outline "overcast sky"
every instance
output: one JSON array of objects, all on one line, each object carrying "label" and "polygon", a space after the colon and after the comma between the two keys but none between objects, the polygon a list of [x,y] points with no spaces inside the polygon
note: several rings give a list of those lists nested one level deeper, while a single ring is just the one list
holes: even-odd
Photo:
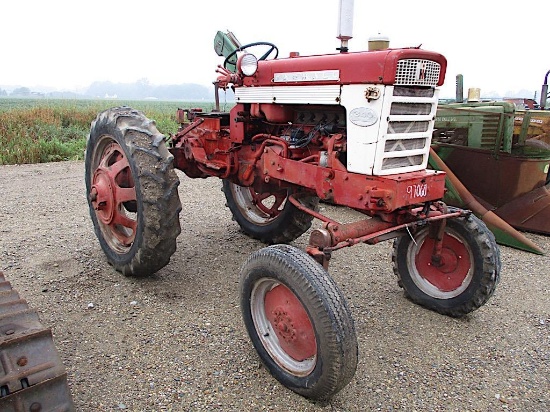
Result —
[{"label": "overcast sky", "polygon": [[[41,85],[67,90],[85,88],[94,81],[107,81],[129,83],[145,78],[154,85],[167,84],[197,83],[209,86],[216,77],[215,68],[223,60],[213,51],[213,39],[218,30],[233,32],[242,43],[268,41],[278,45],[282,57],[296,50],[302,55],[333,53],[340,44],[336,38],[339,0],[275,0],[271,1],[235,0],[170,1],[166,0],[132,1],[98,0],[85,2],[72,0],[19,0],[1,2],[0,11],[0,85],[17,85],[32,88]],[[524,90],[532,97],[536,91],[538,101],[545,74],[550,68],[550,0],[534,0],[510,3],[497,0],[463,0],[459,2],[394,0],[386,1],[354,0],[353,38],[349,42],[350,51],[366,50],[369,37],[380,33],[390,38],[390,48],[417,46],[443,54],[448,59],[448,70],[441,97],[454,97],[456,74],[464,74],[464,92],[470,87],[480,87],[482,97],[496,93],[502,96]]]}]

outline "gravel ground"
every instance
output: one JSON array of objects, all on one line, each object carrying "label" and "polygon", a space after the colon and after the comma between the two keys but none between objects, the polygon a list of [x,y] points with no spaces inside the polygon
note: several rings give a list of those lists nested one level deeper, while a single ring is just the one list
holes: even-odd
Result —
[{"label": "gravel ground", "polygon": [[[89,219],[84,188],[84,166],[82,162],[57,163],[0,167],[0,268],[17,291],[38,311],[43,324],[52,329],[57,347],[68,373],[68,381],[78,411],[201,411],[205,410],[246,411],[280,410],[319,411],[546,411],[550,409],[550,287],[549,258],[501,246],[503,266],[501,281],[490,303],[462,319],[447,318],[417,306],[404,298],[395,281],[390,262],[391,242],[370,246],[361,245],[334,253],[330,272],[347,297],[356,325],[359,347],[359,365],[354,379],[327,405],[314,404],[281,386],[261,365],[244,329],[238,305],[238,269],[249,254],[263,245],[242,235],[225,207],[219,179],[191,180],[181,174],[182,232],[178,239],[178,250],[168,265],[151,278],[139,280],[122,276],[107,265]],[[342,222],[353,218],[353,212],[322,204],[325,213]],[[550,237],[526,234],[544,249],[550,251]],[[306,246],[307,234],[293,243],[300,247]]]}]

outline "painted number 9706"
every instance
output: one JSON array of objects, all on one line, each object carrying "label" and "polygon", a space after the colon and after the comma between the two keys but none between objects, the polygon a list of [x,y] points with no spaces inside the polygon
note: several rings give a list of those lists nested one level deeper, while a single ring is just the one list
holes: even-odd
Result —
[{"label": "painted number 9706", "polygon": [[406,191],[410,198],[417,198],[424,197],[427,195],[428,187],[426,183],[422,184],[416,184],[407,186],[407,187]]}]

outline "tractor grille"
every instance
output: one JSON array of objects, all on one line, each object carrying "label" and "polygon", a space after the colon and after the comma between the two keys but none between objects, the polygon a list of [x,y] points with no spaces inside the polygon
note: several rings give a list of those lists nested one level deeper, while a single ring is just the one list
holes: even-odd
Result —
[{"label": "tractor grille", "polygon": [[405,158],[387,158],[383,160],[382,170],[390,169],[401,168],[408,166],[414,166],[421,165],[423,161],[423,156],[419,155],[414,156],[410,156]]},{"label": "tractor grille", "polygon": [[390,139],[386,140],[384,152],[390,152],[411,150],[424,149],[426,145],[426,138],[414,138],[412,139],[402,139],[392,140]]},{"label": "tractor grille", "polygon": [[395,85],[424,86],[436,86],[439,80],[441,67],[439,63],[430,60],[418,59],[404,59],[397,62]]},{"label": "tractor grille", "polygon": [[437,105],[437,94],[434,88],[414,87],[394,87],[390,97],[385,104],[387,116],[383,116],[387,123],[383,126],[386,131],[381,137],[383,143],[378,150],[375,168],[381,174],[400,173],[419,170],[426,168],[433,129],[434,118]]},{"label": "tractor grille", "polygon": [[418,115],[426,115],[430,114],[432,106],[430,103],[405,103],[393,102],[391,109],[391,114],[396,115],[409,115],[413,114]]},{"label": "tractor grille", "polygon": [[438,108],[435,124],[434,140],[438,143],[445,143],[487,149],[494,149],[498,147],[500,150],[509,151],[505,147],[505,141],[512,142],[504,137],[509,129],[507,124],[511,124],[512,120],[509,113],[504,113],[504,106],[487,104],[486,106],[478,106],[465,103],[464,105],[452,107],[445,105]]}]

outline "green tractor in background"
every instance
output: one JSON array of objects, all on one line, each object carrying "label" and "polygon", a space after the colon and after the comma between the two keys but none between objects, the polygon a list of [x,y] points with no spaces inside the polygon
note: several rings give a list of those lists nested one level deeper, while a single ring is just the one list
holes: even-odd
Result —
[{"label": "green tractor in background", "polygon": [[465,103],[462,97],[462,75],[457,75],[457,97],[454,103],[440,103],[437,111],[430,158],[430,167],[447,172],[447,190],[444,200],[449,205],[470,209],[490,227],[499,243],[539,254],[545,254],[539,247],[518,231],[524,231],[550,235],[550,111],[545,109],[548,90],[547,82],[550,71],[546,75],[542,89],[540,107],[535,110],[517,106],[511,99],[485,101],[479,98],[475,90]]}]

